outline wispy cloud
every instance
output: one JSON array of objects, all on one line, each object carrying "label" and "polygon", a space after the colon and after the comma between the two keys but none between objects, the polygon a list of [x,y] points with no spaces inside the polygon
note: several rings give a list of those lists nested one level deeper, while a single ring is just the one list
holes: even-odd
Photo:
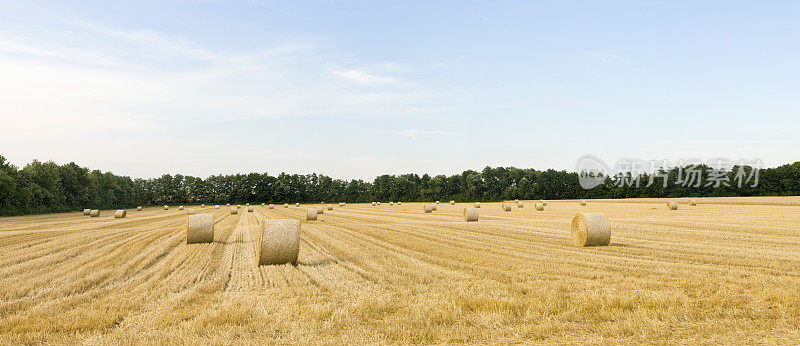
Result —
[{"label": "wispy cloud", "polygon": [[395,133],[412,139],[416,139],[421,136],[430,136],[447,135],[451,135],[452,133],[444,131],[438,130],[406,130],[402,131],[396,131]]},{"label": "wispy cloud", "polygon": [[363,71],[357,70],[336,70],[331,73],[336,77],[353,82],[364,85],[388,85],[395,84],[398,82],[392,78],[380,76]]}]

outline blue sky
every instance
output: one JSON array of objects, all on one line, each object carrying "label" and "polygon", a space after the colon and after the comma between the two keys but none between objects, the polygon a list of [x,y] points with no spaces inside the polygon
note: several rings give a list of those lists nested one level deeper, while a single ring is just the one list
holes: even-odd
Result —
[{"label": "blue sky", "polygon": [[398,2],[356,1],[198,1],[74,2],[2,1],[0,13],[0,153],[19,166],[34,159],[70,162],[139,178],[178,173],[201,176],[242,172],[322,173],[340,178],[371,178],[384,173],[450,174],[491,165],[573,170],[580,155],[594,154],[612,163],[619,159],[762,159],[768,167],[800,160],[800,20],[800,2],[688,1],[444,1]]}]

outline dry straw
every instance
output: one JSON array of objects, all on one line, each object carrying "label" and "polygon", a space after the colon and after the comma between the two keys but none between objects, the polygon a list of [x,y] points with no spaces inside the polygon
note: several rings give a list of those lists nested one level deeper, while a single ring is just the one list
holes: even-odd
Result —
[{"label": "dry straw", "polygon": [[437,200],[436,202],[435,200],[435,204],[437,204],[437,205],[441,202]]},{"label": "dry straw", "polygon": [[187,244],[198,243],[209,243],[213,242],[213,234],[214,222],[213,215],[209,214],[198,214],[196,215],[189,215],[187,225]]},{"label": "dry straw", "polygon": [[321,206],[317,206],[319,207],[316,207],[317,211],[317,214],[324,214],[325,208]]},{"label": "dry straw", "polygon": [[196,214],[196,210],[194,209],[188,209],[187,211],[187,215],[194,215]]},{"label": "dry straw", "polygon": [[427,213],[432,213],[433,211],[433,206],[431,205],[424,205],[424,212]]},{"label": "dry straw", "polygon": [[284,208],[288,208],[289,207],[288,203],[285,203],[283,206]]},{"label": "dry straw", "polygon": [[395,205],[394,204],[394,203],[390,201],[389,204],[391,206]]},{"label": "dry straw", "polygon": [[262,207],[263,206],[267,205],[265,203],[261,203]]},{"label": "dry straw", "polygon": [[600,213],[578,213],[573,219],[571,227],[572,241],[575,246],[588,246],[607,245],[610,243],[611,231],[610,223],[604,214]]},{"label": "dry straw", "polygon": [[519,208],[524,208],[524,202],[522,201],[521,201],[517,202],[518,209]]},{"label": "dry straw", "polygon": [[230,210],[231,215],[235,215],[238,214],[238,208],[234,207],[231,207]]},{"label": "dry straw", "polygon": [[300,236],[300,222],[292,219],[266,219],[262,224],[259,257],[259,265],[285,264],[290,263],[296,266],[299,252]]},{"label": "dry straw", "polygon": [[164,210],[169,210],[169,206],[168,205],[164,205]]},{"label": "dry straw", "polygon": [[518,203],[519,201],[519,199],[515,199],[515,203]]},{"label": "dry straw", "polygon": [[378,207],[379,206],[381,205],[381,202],[376,202]]},{"label": "dry straw", "polygon": [[474,205],[475,208],[479,208],[481,207],[481,203],[479,202],[475,202]]},{"label": "dry straw", "polygon": [[220,209],[220,206],[219,205],[215,205],[215,209]]},{"label": "dry straw", "polygon": [[91,210],[89,216],[92,217],[98,217],[99,215],[99,210]]},{"label": "dry straw", "polygon": [[127,214],[126,210],[116,210],[114,218],[125,218]]},{"label": "dry straw", "polygon": [[398,201],[397,203],[399,206],[403,205],[401,204],[403,203]]},{"label": "dry straw", "polygon": [[371,202],[371,206],[376,206],[376,202]]},{"label": "dry straw", "polygon": [[535,205],[535,209],[538,211],[543,211],[544,209],[544,204],[542,203],[536,203]]},{"label": "dry straw", "polygon": [[433,211],[437,211],[438,207],[437,205],[431,205],[431,206],[433,210]]},{"label": "dry straw", "polygon": [[91,209],[84,209],[83,211],[83,215],[85,216],[89,216],[91,211]]},{"label": "dry straw", "polygon": [[471,222],[478,221],[478,209],[476,208],[471,207],[467,207],[463,209],[463,215],[465,219],[466,222]]},{"label": "dry straw", "polygon": [[697,203],[696,200],[690,200],[690,203],[689,201],[690,206],[696,206]]},{"label": "dry straw", "polygon": [[137,211],[142,211],[143,209],[143,207],[141,206],[137,206],[137,210],[136,208]]},{"label": "dry straw", "polygon": [[581,200],[580,203],[581,206],[586,206],[587,204],[588,203],[584,200]]},{"label": "dry straw", "polygon": [[254,211],[254,207],[252,206],[248,206],[247,210],[248,212],[252,212]]},{"label": "dry straw", "polygon": [[268,209],[274,209],[274,204],[270,204],[268,207]]},{"label": "dry straw", "polygon": [[300,207],[300,203],[296,203],[295,206],[296,207]]},{"label": "dry straw", "polygon": [[450,203],[450,205],[455,205],[455,201],[451,200]]},{"label": "dry straw", "polygon": [[676,210],[678,209],[678,205],[677,202],[673,201],[669,201],[671,202],[667,202],[668,209],[671,210]]},{"label": "dry straw", "polygon": [[184,210],[184,206],[179,206],[179,210]]},{"label": "dry straw", "polygon": [[329,211],[333,210],[333,206],[332,204],[328,204],[326,207],[328,211],[329,209]]},{"label": "dry straw", "polygon": [[502,210],[506,212],[510,212],[511,210],[511,205],[508,203],[504,203],[502,204],[501,205],[501,210]]},{"label": "dry straw", "polygon": [[339,203],[339,207],[345,207],[346,203]]},{"label": "dry straw", "polygon": [[244,205],[249,206],[250,206],[250,203],[248,202]]},{"label": "dry straw", "polygon": [[201,204],[201,208],[205,208],[205,204]]},{"label": "dry straw", "polygon": [[540,203],[544,206],[547,206],[547,201],[543,200],[540,200],[539,203]]},{"label": "dry straw", "polygon": [[307,211],[306,220],[317,220],[317,209],[315,208],[308,208]]}]

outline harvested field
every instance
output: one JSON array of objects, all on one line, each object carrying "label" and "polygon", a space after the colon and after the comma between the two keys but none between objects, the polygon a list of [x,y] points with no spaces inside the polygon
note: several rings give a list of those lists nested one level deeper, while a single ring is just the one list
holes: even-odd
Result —
[{"label": "harvested field", "polygon": [[[584,208],[576,201],[549,201],[545,212],[525,208],[503,213],[498,203],[482,203],[479,222],[464,222],[463,209],[473,203],[441,204],[437,212],[425,215],[422,203],[408,203],[379,209],[368,204],[350,204],[305,223],[307,207],[275,209],[254,205],[254,212],[233,215],[225,208],[190,206],[200,214],[214,214],[214,242],[186,245],[186,212],[154,206],[115,220],[113,211],[102,211],[96,219],[83,216],[83,212],[0,218],[0,340],[6,343],[228,343],[237,342],[316,343],[573,342],[796,343],[800,340],[800,213],[797,197],[730,200],[697,198],[697,207],[684,207],[689,199],[674,199],[682,206],[673,212],[664,207],[667,199],[604,201],[590,200]],[[299,265],[258,266],[260,219],[301,219]],[[570,226],[577,213],[604,213],[611,224],[611,245],[583,248],[572,246]]]}]

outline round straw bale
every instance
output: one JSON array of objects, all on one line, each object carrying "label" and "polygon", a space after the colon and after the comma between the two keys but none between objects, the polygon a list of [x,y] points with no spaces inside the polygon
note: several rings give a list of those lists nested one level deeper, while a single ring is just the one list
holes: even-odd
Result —
[{"label": "round straw bale", "polygon": [[284,208],[288,208],[289,207],[288,203],[285,203],[284,206]]},{"label": "round straw bale", "polygon": [[474,208],[479,208],[481,207],[481,203],[479,202],[474,202]]},{"label": "round straw bale", "polygon": [[91,209],[84,209],[83,211],[83,215],[86,216],[90,215]]},{"label": "round straw bale", "polygon": [[371,202],[371,206],[376,206],[376,202]]},{"label": "round straw bale", "polygon": [[234,207],[231,207],[230,210],[231,215],[235,215],[238,214],[238,208]]},{"label": "round straw bale", "polygon": [[453,200],[451,200],[450,203],[451,205],[455,205],[455,201]]},{"label": "round straw bale", "polygon": [[667,202],[668,209],[671,210],[676,210],[678,209],[678,205],[677,202],[673,201],[669,201],[671,202]]},{"label": "round straw bale", "polygon": [[502,204],[501,205],[501,210],[507,212],[511,211],[511,205],[508,203],[504,203]]},{"label": "round straw bale", "polygon": [[265,206],[265,203],[261,203],[262,206]]},{"label": "round straw bale", "polygon": [[137,211],[142,211],[143,209],[143,207],[142,206],[138,206],[137,209]]},{"label": "round straw bale", "polygon": [[339,203],[339,207],[344,207],[346,204],[347,203]]},{"label": "round straw bale", "polygon": [[205,204],[201,204],[201,208],[205,208]]},{"label": "round straw bale", "polygon": [[196,215],[189,215],[187,225],[187,244],[198,243],[209,243],[213,242],[213,234],[214,222],[213,215],[209,214],[198,214]]},{"label": "round straw bale", "polygon": [[519,201],[519,199],[515,199],[515,203],[518,203]]},{"label": "round straw bale", "polygon": [[601,213],[579,213],[572,219],[571,231],[573,244],[576,246],[586,246],[607,245],[610,243],[611,231],[611,227],[609,222],[605,215]]},{"label": "round straw bale", "polygon": [[390,201],[389,204],[391,206],[395,205],[394,204],[394,203]]},{"label": "round straw bale", "polygon": [[164,210],[169,210],[169,206],[168,205],[164,205]]},{"label": "round straw bale", "polygon": [[521,201],[517,202],[518,209],[519,208],[524,208],[524,202],[522,201]]},{"label": "round straw bale", "polygon": [[433,211],[437,211],[438,207],[438,206],[434,204],[435,205],[431,205]]},{"label": "round straw bale", "polygon": [[254,207],[252,206],[248,206],[247,210],[248,212],[252,212],[254,211]]},{"label": "round straw bale", "polygon": [[432,213],[433,209],[433,206],[431,205],[424,205],[424,212],[427,213]]},{"label": "round straw bale", "polygon": [[184,210],[184,206],[180,205],[182,206],[179,206],[179,210]]},{"label": "round straw bale", "polygon": [[325,208],[321,206],[317,206],[319,207],[316,207],[317,211],[317,214],[324,214]]},{"label": "round straw bale", "polygon": [[587,204],[588,203],[584,200],[581,200],[580,203],[581,206],[586,206]]},{"label": "round straw bale", "polygon": [[328,204],[326,207],[328,211],[329,209],[329,211],[333,210],[333,206],[332,204]]},{"label": "round straw bale", "polygon": [[114,218],[125,218],[127,214],[126,210],[116,210]]},{"label": "round straw bale", "polygon": [[196,209],[188,209],[187,211],[187,215],[195,215],[196,213]]},{"label": "round straw bale", "polygon": [[307,212],[306,220],[317,220],[317,209],[315,208],[309,208],[308,207]]},{"label": "round straw bale", "polygon": [[226,203],[226,206],[230,206],[230,203]]},{"label": "round straw bale", "polygon": [[544,200],[540,200],[539,203],[540,203],[544,206],[547,206],[547,202]]},{"label": "round straw bale", "polygon": [[696,200],[690,200],[689,204],[691,205],[689,206],[696,206],[697,202],[696,204]]},{"label": "round straw bale", "polygon": [[251,204],[248,202],[247,201],[246,206],[249,206]]},{"label": "round straw bale", "polygon": [[464,217],[466,222],[469,222],[478,221],[478,209],[473,207],[467,207],[463,209],[463,215]]},{"label": "round straw bale", "polygon": [[221,207],[219,205],[214,205],[216,206],[213,208],[218,209]]},{"label": "round straw bale", "polygon": [[381,202],[376,202],[378,207],[379,206],[381,205]]},{"label": "round straw bale", "polygon": [[92,217],[98,217],[99,215],[99,210],[91,210],[89,216]]},{"label": "round straw bale", "polygon": [[542,203],[536,203],[535,205],[535,209],[538,211],[543,211],[544,209],[544,204]]},{"label": "round straw bale", "polygon": [[403,205],[401,204],[403,203],[398,201],[397,204],[399,205]]},{"label": "round straw bale", "polygon": [[241,206],[242,205],[238,204],[236,206],[237,210],[239,208],[241,208]]},{"label": "round straw bale", "polygon": [[274,204],[270,204],[268,207],[268,209],[274,209]]},{"label": "round straw bale", "polygon": [[296,207],[300,207],[300,203],[296,203],[295,206]]},{"label": "round straw bale", "polygon": [[290,263],[296,265],[299,252],[300,236],[300,222],[293,219],[266,219],[262,224],[259,257],[259,265],[266,265]]},{"label": "round straw bale", "polygon": [[437,205],[441,202],[437,200],[436,202],[435,200],[435,204],[437,204]]}]

